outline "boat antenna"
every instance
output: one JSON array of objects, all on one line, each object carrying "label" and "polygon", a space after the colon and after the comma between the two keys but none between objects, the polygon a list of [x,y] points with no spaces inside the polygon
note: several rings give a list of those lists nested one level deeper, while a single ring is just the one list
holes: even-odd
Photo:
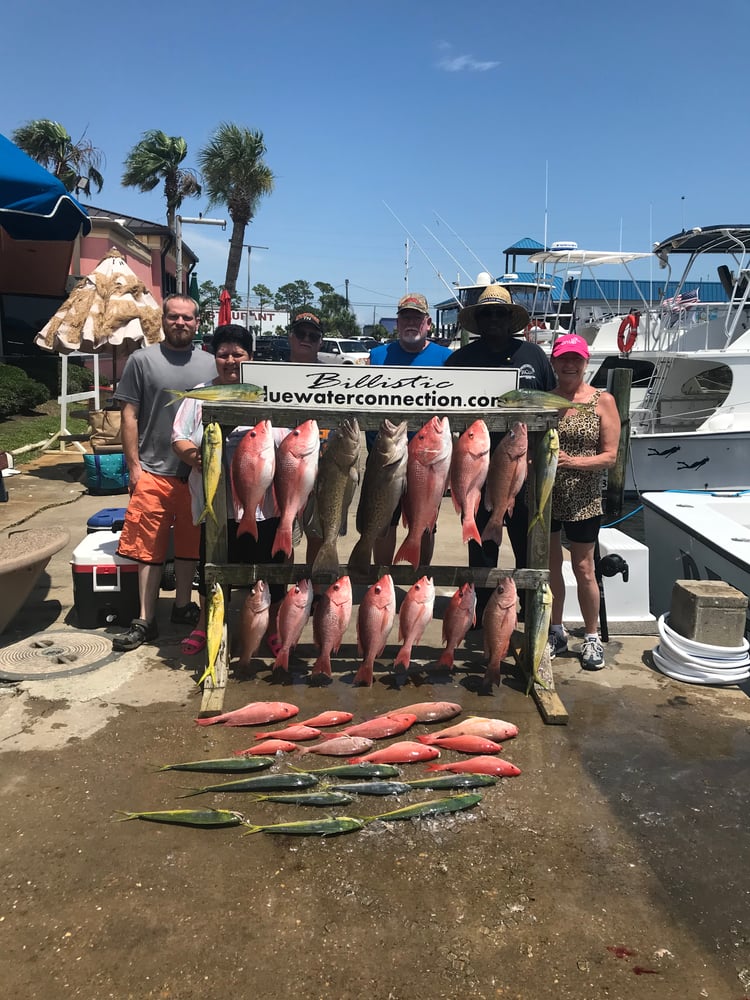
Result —
[{"label": "boat antenna", "polygon": [[464,241],[440,215],[436,211],[435,214],[437,219],[444,224],[457,239],[461,242],[464,247],[474,258],[480,266],[482,270],[491,273],[489,268],[484,264]]},{"label": "boat antenna", "polygon": [[412,244],[421,252],[435,272],[438,277],[448,290],[450,294],[456,301],[459,305],[463,305],[458,296],[450,284],[445,280],[440,271],[423,248],[414,237],[387,203],[383,199],[383,203],[393,217],[404,230]]},{"label": "boat antenna", "polygon": [[549,161],[545,160],[545,196],[544,219],[544,249],[547,250],[548,246],[547,240],[548,238],[548,188],[549,166]]},{"label": "boat antenna", "polygon": [[444,245],[427,226],[423,224],[425,229],[428,233],[448,255],[462,272],[464,273],[470,282],[473,282],[474,278],[460,263],[450,252]]}]

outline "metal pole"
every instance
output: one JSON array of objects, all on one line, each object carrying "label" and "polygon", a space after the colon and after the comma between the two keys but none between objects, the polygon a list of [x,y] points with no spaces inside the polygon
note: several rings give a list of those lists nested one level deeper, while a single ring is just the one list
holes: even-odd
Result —
[{"label": "metal pole", "polygon": [[[247,284],[247,294],[246,305],[247,309],[246,322],[246,329],[250,331],[250,312],[251,270],[251,249],[259,249],[268,250],[269,248],[265,246],[242,244],[247,249],[248,253]],[[253,334],[253,342],[255,345],[255,337]]]},{"label": "metal pole", "polygon": [[176,248],[175,252],[176,268],[176,291],[179,295],[181,291],[183,265],[182,258],[182,217],[177,214],[175,222],[175,238]]}]

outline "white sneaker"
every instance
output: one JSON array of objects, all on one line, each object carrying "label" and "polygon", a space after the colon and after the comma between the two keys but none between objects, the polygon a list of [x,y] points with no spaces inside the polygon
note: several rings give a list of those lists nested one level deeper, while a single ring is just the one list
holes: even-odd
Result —
[{"label": "white sneaker", "polygon": [[556,631],[550,631],[548,638],[549,654],[551,661],[559,654],[568,652],[568,635],[564,631],[562,634]]},{"label": "white sneaker", "polygon": [[585,638],[582,645],[581,652],[581,664],[583,669],[592,671],[602,669],[605,665],[603,646],[598,638]]}]

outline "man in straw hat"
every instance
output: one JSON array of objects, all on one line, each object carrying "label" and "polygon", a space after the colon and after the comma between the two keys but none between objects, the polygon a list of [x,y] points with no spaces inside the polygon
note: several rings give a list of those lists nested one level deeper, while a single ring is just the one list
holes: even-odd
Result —
[{"label": "man in straw hat", "polygon": [[[429,339],[432,329],[432,321],[426,296],[418,293],[407,293],[398,302],[396,327],[397,339],[377,346],[370,351],[369,364],[375,366],[442,366],[451,353],[449,348],[435,343]],[[388,530],[384,536],[375,540],[373,554],[377,565],[392,565],[396,544],[397,526],[401,517],[401,503],[399,502]],[[435,544],[435,529],[422,535],[420,565],[430,565]],[[377,432],[367,432],[366,437],[369,451],[374,443]]]},{"label": "man in straw hat", "polygon": [[176,598],[171,614],[171,622],[193,627],[199,618],[199,606],[191,602],[192,584],[199,553],[200,528],[192,522],[188,481],[189,468],[177,456],[171,446],[174,411],[169,389],[184,391],[213,379],[216,373],[215,359],[208,353],[192,350],[198,326],[198,303],[188,296],[173,294],[164,299],[162,314],[164,342],[135,352],[129,358],[114,395],[122,404],[122,441],[129,472],[130,501],[118,547],[119,555],[138,561],[140,615],[131,624],[127,632],[113,637],[113,650],[129,651],[157,638],[156,607],[171,528],[175,555]]},{"label": "man in straw hat", "polygon": [[[499,284],[490,284],[482,292],[475,304],[463,308],[458,315],[458,326],[479,336],[453,353],[445,363],[448,367],[495,368],[513,368],[519,371],[519,389],[552,391],[557,383],[549,359],[539,346],[526,340],[522,334],[529,321],[529,314],[523,306],[514,302],[508,290]],[[528,510],[521,492],[516,500],[512,516],[505,519],[517,569],[526,566]],[[490,539],[479,545],[471,539],[468,543],[469,566],[496,568],[499,557],[499,546]],[[481,624],[481,616],[491,593],[489,588],[477,588],[477,622]],[[475,523],[481,534],[490,516],[484,505],[484,487]],[[503,435],[493,433],[490,444],[493,450]]]}]

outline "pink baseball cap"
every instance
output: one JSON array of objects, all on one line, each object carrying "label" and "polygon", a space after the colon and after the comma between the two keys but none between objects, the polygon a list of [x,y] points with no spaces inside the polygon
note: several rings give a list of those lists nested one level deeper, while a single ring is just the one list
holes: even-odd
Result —
[{"label": "pink baseball cap", "polygon": [[586,359],[590,357],[589,347],[587,342],[583,337],[573,334],[566,334],[556,339],[552,351],[552,357],[556,357],[568,353],[572,353],[577,354]]}]

